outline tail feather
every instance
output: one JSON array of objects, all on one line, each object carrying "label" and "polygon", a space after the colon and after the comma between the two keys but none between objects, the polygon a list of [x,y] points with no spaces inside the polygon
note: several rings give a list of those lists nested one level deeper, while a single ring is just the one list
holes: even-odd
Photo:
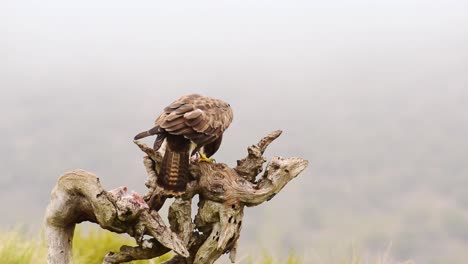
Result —
[{"label": "tail feather", "polygon": [[143,132],[142,132],[138,134],[134,137],[134,140],[138,140],[142,138],[144,138],[150,136],[148,132],[149,131],[145,131]]},{"label": "tail feather", "polygon": [[142,132],[138,134],[134,137],[134,140],[139,140],[139,139],[154,135],[162,132],[159,126],[156,126],[147,131]]},{"label": "tail feather", "polygon": [[185,191],[189,176],[190,141],[181,136],[166,134],[166,148],[161,165],[160,171],[157,180],[157,184],[169,194],[179,195]]},{"label": "tail feather", "polygon": [[163,189],[169,193],[177,195],[181,193],[185,192],[188,180],[189,168],[189,152],[184,150],[182,151],[177,151],[167,148],[164,155],[159,174],[157,180],[157,184]]}]

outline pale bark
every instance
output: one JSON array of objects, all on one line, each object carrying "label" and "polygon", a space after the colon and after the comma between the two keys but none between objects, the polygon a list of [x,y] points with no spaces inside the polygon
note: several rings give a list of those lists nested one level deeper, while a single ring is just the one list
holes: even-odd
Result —
[{"label": "pale bark", "polygon": [[[264,172],[259,178],[265,160],[262,155],[268,145],[280,135],[282,131],[274,131],[260,140],[257,144],[249,147],[247,156],[239,161],[234,169],[222,163],[211,163],[192,161],[190,167],[190,173],[193,179],[188,185],[186,192],[172,203],[169,212],[170,228],[166,226],[157,212],[167,198],[163,190],[156,185],[161,160],[161,156],[143,143],[134,141],[146,155],[144,163],[148,176],[146,183],[149,192],[143,196],[144,201],[136,194],[127,195],[125,189],[121,188],[108,192],[102,188],[97,177],[89,172],[78,170],[67,173],[60,178],[51,195],[51,199],[46,214],[46,236],[48,244],[48,263],[72,263],[71,255],[73,231],[76,224],[85,221],[97,223],[103,228],[118,233],[127,233],[136,239],[138,247],[123,246],[118,253],[108,253],[103,263],[120,263],[137,259],[150,259],[161,255],[171,250],[177,254],[165,264],[184,263],[191,263],[205,264],[214,263],[222,254],[230,252],[231,262],[235,260],[245,206],[254,206],[271,199],[291,180],[304,170],[308,164],[306,160],[299,158],[287,158],[275,157],[268,163]],[[199,194],[198,212],[194,220],[190,219],[192,198]],[[143,241],[143,235],[150,235],[151,239]]]}]

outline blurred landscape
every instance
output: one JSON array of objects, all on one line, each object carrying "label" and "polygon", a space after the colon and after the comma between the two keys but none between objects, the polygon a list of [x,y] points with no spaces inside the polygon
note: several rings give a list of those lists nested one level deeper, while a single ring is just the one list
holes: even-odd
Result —
[{"label": "blurred landscape", "polygon": [[468,75],[468,4],[464,1],[369,1],[329,1],[318,3],[307,1],[186,1],[166,3],[85,0],[71,4],[56,0],[38,1],[19,1],[0,2],[0,158],[0,211],[0,230],[7,230],[20,224],[38,232],[50,192],[59,176],[70,169],[81,168],[97,174],[106,189],[124,185],[140,193],[145,193],[142,153],[132,142],[133,135],[152,127],[153,120],[165,106],[181,95],[193,92],[222,99],[230,103],[234,111],[234,121],[226,133],[221,148],[215,156],[217,161],[232,165],[246,154],[246,148],[274,129],[282,129],[284,134],[269,147],[265,156],[298,156],[309,160],[309,167],[270,202],[246,210],[239,255],[255,255],[265,249],[285,257],[291,252],[319,263],[331,263],[354,247],[370,257],[388,252],[395,261],[411,260],[417,263],[465,263],[468,257]]}]

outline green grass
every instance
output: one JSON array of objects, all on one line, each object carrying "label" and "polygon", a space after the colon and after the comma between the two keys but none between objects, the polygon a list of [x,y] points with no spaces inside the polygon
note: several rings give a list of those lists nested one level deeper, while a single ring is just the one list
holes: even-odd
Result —
[{"label": "green grass", "polygon": [[291,252],[286,258],[274,257],[266,251],[263,251],[261,257],[256,259],[249,257],[247,261],[248,264],[301,264],[306,262],[302,260],[302,259]]},{"label": "green grass", "polygon": [[[120,246],[125,245],[136,245],[132,238],[110,232],[104,230],[92,229],[86,232],[79,228],[76,229],[73,241],[73,251],[74,263],[79,264],[101,264],[104,256],[111,251],[115,252],[119,250]],[[29,236],[18,230],[4,232],[0,232],[0,263],[19,264],[46,263],[47,253],[45,244],[40,236]],[[170,258],[170,253],[150,261],[134,261],[133,264],[156,264],[161,262]]]},{"label": "green grass", "polygon": [[[103,257],[110,251],[117,252],[121,245],[135,245],[134,240],[124,235],[120,235],[99,229],[91,229],[86,232],[79,228],[76,229],[73,244],[74,264],[98,264],[102,263]],[[33,236],[29,236],[19,229],[5,232],[0,232],[0,263],[17,264],[39,264],[46,263],[47,254],[45,244],[39,235]],[[382,257],[377,257],[371,261],[362,259],[359,254],[352,250],[349,255],[345,256],[338,262],[321,260],[307,261],[293,253],[283,258],[274,256],[264,250],[257,258],[252,256],[242,259],[237,263],[258,264],[301,264],[305,263],[328,264],[397,264],[387,260],[387,251]],[[156,264],[168,259],[172,256],[170,252],[162,257],[147,261],[134,261],[133,264]]]},{"label": "green grass", "polygon": [[[0,263],[18,264],[35,263],[33,262],[40,263],[42,262],[37,260],[45,260],[46,256],[46,251],[44,246],[39,239],[28,239],[23,236],[22,237],[18,231],[11,231],[6,233],[2,233],[0,236]],[[46,262],[42,261],[44,263]]]},{"label": "green grass", "polygon": [[[104,256],[110,251],[117,252],[122,245],[127,245],[134,246],[136,245],[133,239],[124,235],[119,235],[105,230],[97,229],[92,229],[86,233],[78,228],[78,232],[75,232],[73,243],[73,254],[75,263],[97,264],[101,264]],[[130,262],[136,264],[148,264],[146,263],[156,264],[168,259],[171,257],[171,252],[151,261],[144,260]]]}]

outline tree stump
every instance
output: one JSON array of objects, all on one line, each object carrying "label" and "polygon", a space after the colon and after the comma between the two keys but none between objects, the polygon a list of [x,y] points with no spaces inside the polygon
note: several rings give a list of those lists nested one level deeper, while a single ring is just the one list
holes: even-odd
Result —
[{"label": "tree stump", "polygon": [[[145,184],[148,188],[148,193],[142,197],[135,193],[128,194],[125,186],[106,192],[100,184],[98,176],[83,170],[75,170],[62,175],[52,191],[45,218],[46,236],[48,251],[48,263],[53,264],[72,263],[72,242],[75,225],[84,221],[88,221],[99,224],[102,228],[118,233],[126,233],[135,238],[137,247],[123,246],[118,253],[110,252],[105,256],[103,263],[107,264],[128,262],[134,260],[155,258],[172,250],[176,254],[165,264],[201,264],[214,263],[222,254],[229,253],[231,262],[235,261],[245,206],[255,206],[272,198],[291,180],[304,170],[308,164],[306,160],[299,158],[288,158],[274,157],[267,165],[264,173],[257,177],[263,170],[263,165],[266,160],[262,156],[267,146],[282,133],[278,130],[267,135],[256,144],[248,147],[248,155],[237,162],[237,166],[233,169],[222,163],[209,163],[192,160],[190,166],[191,179],[184,194],[176,198],[169,208],[169,228],[164,222],[157,212],[162,206],[167,197],[163,191],[156,185],[156,181],[162,158],[160,154],[141,142],[134,142],[146,155],[143,160],[148,176]],[[193,222],[191,218],[192,198],[199,194],[198,212]],[[145,235],[150,238],[144,239]]]}]

